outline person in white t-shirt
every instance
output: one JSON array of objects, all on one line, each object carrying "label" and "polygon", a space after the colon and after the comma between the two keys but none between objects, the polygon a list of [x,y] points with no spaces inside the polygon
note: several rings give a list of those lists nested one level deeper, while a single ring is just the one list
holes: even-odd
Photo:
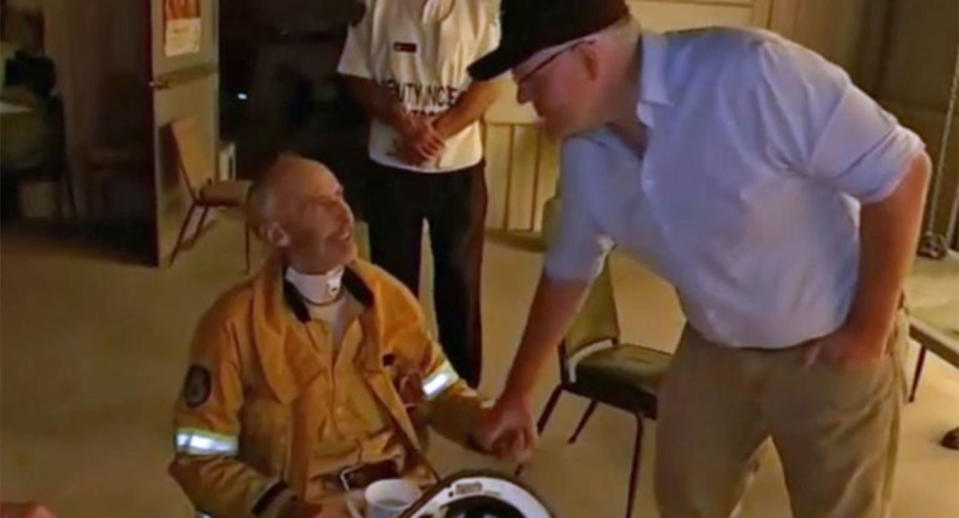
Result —
[{"label": "person in white t-shirt", "polygon": [[338,69],[347,79],[350,88],[371,119],[369,143],[370,165],[365,213],[370,226],[370,241],[373,261],[403,281],[414,292],[418,291],[423,220],[429,223],[435,271],[435,303],[441,343],[456,370],[474,388],[479,382],[482,362],[479,285],[487,195],[479,120],[498,94],[495,81],[473,81],[467,71],[468,64],[495,48],[499,43],[498,2],[491,0],[365,0],[365,10],[350,29]]}]

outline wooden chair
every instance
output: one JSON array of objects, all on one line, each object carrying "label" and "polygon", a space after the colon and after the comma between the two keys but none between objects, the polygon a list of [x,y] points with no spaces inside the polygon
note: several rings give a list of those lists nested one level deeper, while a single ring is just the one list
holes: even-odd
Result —
[{"label": "wooden chair", "polygon": [[[550,396],[537,424],[539,433],[543,432],[562,393],[567,392],[589,399],[589,405],[567,443],[574,444],[600,403],[628,412],[636,418],[636,432],[632,465],[626,504],[626,518],[632,517],[640,467],[644,419],[655,419],[657,415],[657,389],[671,359],[670,354],[651,348],[621,342],[612,281],[607,261],[601,273],[594,283],[584,306],[572,325],[559,348],[560,382]],[[558,213],[558,200],[551,200],[546,207],[544,226],[548,241],[552,229],[552,215]]]},{"label": "wooden chair", "polygon": [[[243,208],[251,185],[250,181],[236,180],[218,181],[214,179],[214,172],[211,159],[204,152],[198,132],[195,119],[187,118],[172,122],[171,127],[178,155],[179,169],[191,197],[191,205],[181,226],[176,243],[170,258],[171,266],[183,245],[186,232],[195,210],[202,209],[199,221],[190,241],[191,246],[202,231],[207,216],[211,208]],[[245,270],[250,271],[250,230],[248,225],[244,224]]]}]

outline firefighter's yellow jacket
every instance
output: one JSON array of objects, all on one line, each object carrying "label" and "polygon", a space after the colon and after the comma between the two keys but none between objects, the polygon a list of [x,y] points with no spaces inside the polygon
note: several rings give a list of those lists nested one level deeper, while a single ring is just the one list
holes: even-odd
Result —
[{"label": "firefighter's yellow jacket", "polygon": [[[169,469],[198,511],[218,517],[276,517],[292,498],[305,498],[311,477],[324,474],[326,467],[317,462],[319,415],[330,402],[329,385],[318,382],[326,368],[316,355],[317,341],[330,341],[330,334],[311,333],[305,327],[310,315],[298,292],[284,278],[283,261],[273,257],[258,275],[224,294],[202,318],[191,346],[189,371],[175,409],[175,457]],[[478,396],[461,381],[427,330],[419,304],[402,284],[370,263],[357,261],[347,266],[343,281],[346,292],[359,304],[358,316],[348,326],[348,334],[359,340],[352,365],[386,418],[407,451],[407,471],[425,472],[423,451],[426,425],[460,444],[469,445],[469,435],[482,409]],[[411,380],[419,380],[420,392],[401,388]]]}]

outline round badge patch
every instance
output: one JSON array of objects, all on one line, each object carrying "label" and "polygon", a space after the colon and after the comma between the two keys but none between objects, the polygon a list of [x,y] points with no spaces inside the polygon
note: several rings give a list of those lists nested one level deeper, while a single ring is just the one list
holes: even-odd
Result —
[{"label": "round badge patch", "polygon": [[189,368],[184,384],[183,391],[183,399],[190,408],[194,408],[206,402],[210,396],[211,390],[211,374],[209,370],[201,366],[193,365]]}]

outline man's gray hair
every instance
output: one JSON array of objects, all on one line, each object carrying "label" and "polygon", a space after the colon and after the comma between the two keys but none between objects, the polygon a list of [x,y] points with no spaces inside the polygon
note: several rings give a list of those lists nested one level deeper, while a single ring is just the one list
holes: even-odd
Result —
[{"label": "man's gray hair", "polygon": [[642,29],[640,22],[631,15],[627,15],[608,26],[592,33],[537,51],[541,53],[546,52],[551,54],[574,46],[584,42],[594,42],[605,49],[615,49],[633,46],[636,42],[636,38]]},{"label": "man's gray hair", "polygon": [[617,21],[609,26],[599,31],[596,36],[614,41],[626,39],[628,43],[635,43],[636,34],[642,30],[642,26],[639,20],[631,15],[627,15]]},{"label": "man's gray hair", "polygon": [[272,183],[269,177],[269,169],[254,182],[254,183],[248,195],[246,206],[246,213],[247,221],[253,231],[260,239],[264,239],[263,230],[264,226],[272,220],[275,203],[275,195]]},{"label": "man's gray hair", "polygon": [[273,220],[276,203],[275,183],[279,172],[291,160],[302,160],[302,157],[291,152],[285,152],[280,154],[267,165],[256,178],[252,187],[248,194],[246,205],[246,211],[247,221],[254,233],[261,239],[265,239],[265,235],[263,235],[264,227]]},{"label": "man's gray hair", "polygon": [[278,203],[277,196],[277,186],[283,182],[282,178],[297,171],[303,171],[305,167],[312,169],[318,167],[329,173],[329,169],[325,165],[315,160],[306,158],[291,152],[283,152],[258,176],[248,195],[246,205],[247,219],[248,223],[261,240],[265,238],[264,232],[267,226],[275,221]]}]

